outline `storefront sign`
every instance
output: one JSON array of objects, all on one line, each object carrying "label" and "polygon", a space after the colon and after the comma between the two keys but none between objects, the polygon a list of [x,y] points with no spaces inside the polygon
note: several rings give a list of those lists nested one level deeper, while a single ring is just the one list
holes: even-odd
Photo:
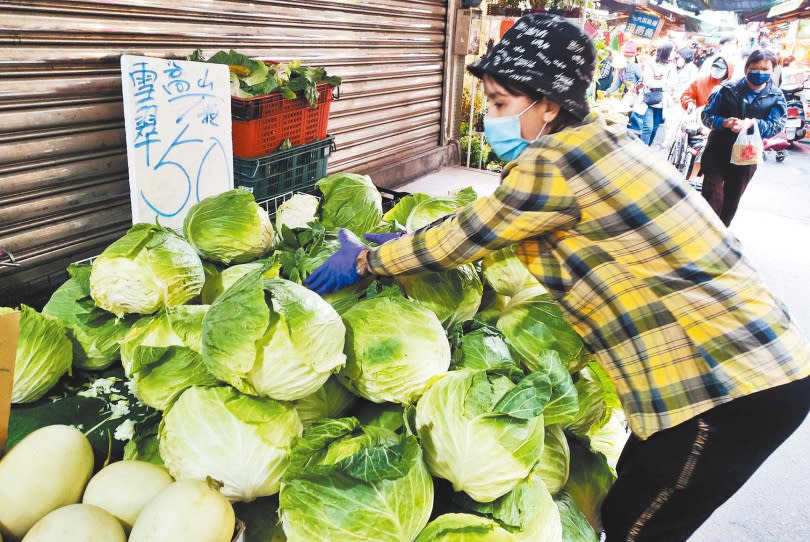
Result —
[{"label": "storefront sign", "polygon": [[769,10],[767,17],[772,18],[792,12],[797,10],[801,7],[805,0],[788,0],[775,5]]},{"label": "storefront sign", "polygon": [[654,38],[661,22],[660,18],[655,16],[637,12],[633,12],[629,17],[625,29],[626,32],[635,36],[650,39]]},{"label": "storefront sign", "polygon": [[180,230],[187,210],[201,199],[233,188],[230,81],[228,66],[215,64],[123,55],[121,61],[123,96],[133,223],[158,221],[161,225]]}]

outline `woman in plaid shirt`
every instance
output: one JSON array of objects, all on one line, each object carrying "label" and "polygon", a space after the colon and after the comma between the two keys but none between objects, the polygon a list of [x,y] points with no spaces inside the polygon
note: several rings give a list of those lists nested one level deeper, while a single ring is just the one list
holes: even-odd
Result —
[{"label": "woman in plaid shirt", "polygon": [[810,408],[810,347],[797,326],[744,257],[740,245],[697,192],[691,189],[667,163],[639,142],[628,138],[622,125],[611,129],[588,111],[586,93],[594,72],[595,52],[586,35],[563,19],[529,16],[521,18],[489,55],[468,68],[484,81],[490,110],[484,126],[490,146],[509,163],[493,196],[481,198],[439,224],[370,249],[341,230],[342,248],[308,278],[307,285],[322,293],[356,282],[362,274],[391,275],[453,268],[516,242],[520,258],[560,304],[566,317],[615,384],[633,433],[617,467],[618,479],[601,508],[607,541],[685,541],[802,422]]}]

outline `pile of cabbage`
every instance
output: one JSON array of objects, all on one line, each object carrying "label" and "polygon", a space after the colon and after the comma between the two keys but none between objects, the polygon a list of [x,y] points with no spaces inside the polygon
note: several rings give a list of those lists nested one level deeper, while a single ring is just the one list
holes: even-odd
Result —
[{"label": "pile of cabbage", "polygon": [[40,400],[67,371],[98,371],[120,366],[139,405],[155,412],[157,421],[131,423],[120,438],[127,438],[124,456],[164,465],[175,479],[217,479],[248,523],[248,540],[435,541],[496,541],[573,542],[598,540],[600,505],[616,476],[615,466],[627,434],[616,391],[553,301],[509,247],[454,270],[388,278],[372,278],[322,297],[301,285],[308,275],[338,249],[336,230],[346,228],[357,234],[414,230],[446,217],[477,198],[470,188],[449,196],[408,195],[384,213],[382,197],[367,175],[335,174],[318,181],[316,194],[294,194],[270,218],[248,192],[234,190],[199,202],[187,215],[182,234],[155,225],[137,224],[89,265],[72,265],[69,278],[40,312],[23,306],[14,395],[17,404]]}]

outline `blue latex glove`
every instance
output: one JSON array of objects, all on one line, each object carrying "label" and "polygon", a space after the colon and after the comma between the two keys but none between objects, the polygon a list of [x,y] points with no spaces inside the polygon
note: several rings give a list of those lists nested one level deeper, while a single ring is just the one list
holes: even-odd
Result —
[{"label": "blue latex glove", "polygon": [[365,239],[376,244],[381,245],[389,241],[394,240],[400,238],[403,234],[403,232],[395,232],[391,233],[381,233],[377,234],[373,233],[367,233],[363,235]]},{"label": "blue latex glove", "polygon": [[340,229],[338,233],[338,239],[341,245],[338,251],[333,254],[307,277],[304,282],[305,286],[320,294],[335,292],[345,286],[353,284],[360,280],[356,269],[356,260],[360,253],[367,248],[353,233],[346,229]]}]

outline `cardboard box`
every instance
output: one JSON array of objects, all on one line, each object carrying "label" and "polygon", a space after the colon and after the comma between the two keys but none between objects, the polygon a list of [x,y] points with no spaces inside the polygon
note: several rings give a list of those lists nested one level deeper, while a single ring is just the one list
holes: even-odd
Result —
[{"label": "cardboard box", "polygon": [[19,311],[0,315],[0,458],[4,453],[8,432],[15,360],[19,327]]}]

